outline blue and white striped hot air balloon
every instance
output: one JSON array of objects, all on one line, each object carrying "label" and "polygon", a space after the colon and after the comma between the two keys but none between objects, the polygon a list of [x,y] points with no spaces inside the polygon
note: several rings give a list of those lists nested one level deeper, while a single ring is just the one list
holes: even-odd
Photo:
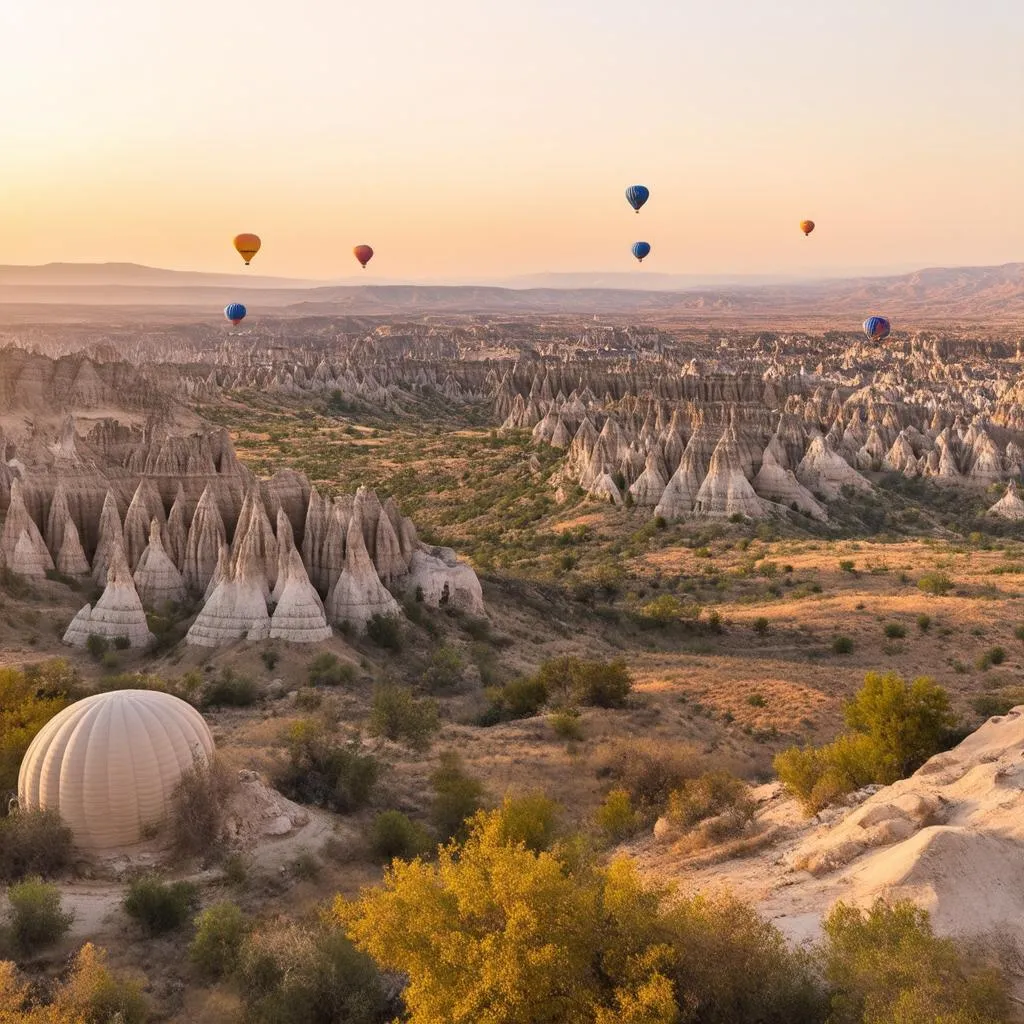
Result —
[{"label": "blue and white striped hot air balloon", "polygon": [[869,340],[882,342],[891,334],[891,325],[889,320],[884,317],[876,315],[872,315],[865,320],[863,326],[864,331]]},{"label": "blue and white striped hot air balloon", "polygon": [[638,213],[643,205],[648,201],[650,194],[648,188],[642,185],[633,185],[628,187],[625,194],[628,202],[633,209]]},{"label": "blue and white striped hot air balloon", "polygon": [[227,320],[234,325],[238,325],[247,315],[247,310],[245,306],[240,303],[234,302],[225,307],[224,314]]},{"label": "blue and white striped hot air balloon", "polygon": [[638,241],[632,245],[632,253],[637,260],[642,263],[643,259],[648,256],[651,250],[651,247],[649,243],[645,241]]}]

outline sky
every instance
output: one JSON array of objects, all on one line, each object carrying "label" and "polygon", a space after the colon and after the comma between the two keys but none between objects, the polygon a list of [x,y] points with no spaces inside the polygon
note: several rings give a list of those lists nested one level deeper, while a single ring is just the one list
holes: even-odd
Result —
[{"label": "sky", "polygon": [[[807,274],[1024,261],[1024,5],[1017,0],[705,0],[256,0],[8,0],[0,3],[0,265],[60,261],[126,261],[183,269],[232,272],[242,265],[230,241],[240,231],[256,231],[265,243],[252,272],[332,281],[358,272],[351,246],[366,242],[377,251],[365,278],[477,279],[546,272],[611,271],[703,274]],[[637,216],[622,194],[632,182],[649,185],[653,198]],[[629,252],[639,238],[651,242],[652,254],[640,267]],[[807,216],[819,226],[806,240],[796,225]]]}]

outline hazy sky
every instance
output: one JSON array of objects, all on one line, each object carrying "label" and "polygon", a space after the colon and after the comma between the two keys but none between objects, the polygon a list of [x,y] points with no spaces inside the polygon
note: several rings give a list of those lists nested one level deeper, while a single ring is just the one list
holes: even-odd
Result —
[{"label": "hazy sky", "polygon": [[[229,272],[242,264],[229,245],[236,231],[256,231],[265,242],[252,271],[333,279],[358,271],[350,247],[368,241],[378,252],[365,277],[451,277],[584,270],[732,273],[991,263],[1024,259],[1024,3],[1008,0],[526,0],[0,0],[0,264],[96,259]],[[626,205],[622,190],[634,181],[649,184],[653,198],[638,217]],[[637,238],[652,242],[653,255],[638,268],[628,250]],[[820,225],[808,240],[796,228],[804,216]]]}]

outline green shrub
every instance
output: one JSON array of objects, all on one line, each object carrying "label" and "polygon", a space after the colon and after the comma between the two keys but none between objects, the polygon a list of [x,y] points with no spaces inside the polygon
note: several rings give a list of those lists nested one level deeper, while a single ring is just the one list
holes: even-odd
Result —
[{"label": "green shrub", "polygon": [[242,945],[249,931],[249,924],[242,910],[232,901],[222,901],[212,905],[196,917],[196,933],[189,947],[189,957],[204,974],[212,978],[221,978],[231,975],[237,967]]},{"label": "green shrub", "polygon": [[932,621],[930,615],[922,613],[917,616],[917,626],[921,632],[926,632],[930,629]]},{"label": "green shrub", "polygon": [[434,736],[440,729],[440,720],[437,702],[429,699],[416,699],[410,689],[387,683],[377,687],[374,691],[369,730],[371,734],[406,743],[414,750],[423,751],[429,748]]},{"label": "green shrub", "polygon": [[345,742],[330,735],[322,724],[303,719],[292,726],[286,739],[288,761],[279,766],[274,774],[274,785],[289,798],[344,813],[356,811],[368,802],[379,776],[379,763],[371,754],[364,754],[357,739]]},{"label": "green shrub", "polygon": [[236,674],[231,668],[223,668],[217,679],[208,682],[203,695],[202,704],[207,707],[227,706],[236,707],[247,707],[255,703],[259,696],[259,689],[255,680],[248,676]]},{"label": "green shrub", "polygon": [[844,558],[839,564],[839,572],[854,572],[855,570],[854,565],[852,560],[848,558]]},{"label": "green shrub", "polygon": [[595,820],[597,827],[610,841],[620,842],[634,835],[642,826],[642,817],[635,812],[629,792],[623,788],[615,788],[608,793],[596,813]]},{"label": "green shrub", "polygon": [[154,875],[149,875],[132,882],[122,903],[127,914],[140,923],[149,935],[154,936],[179,928],[192,916],[198,906],[198,889],[194,884],[183,881],[165,883]]},{"label": "green shrub", "polygon": [[489,693],[493,706],[497,709],[499,720],[505,718],[518,719],[536,716],[549,700],[548,686],[543,679],[536,677],[526,677],[508,682],[502,687],[493,689]]},{"label": "green shrub", "polygon": [[934,936],[927,912],[906,900],[890,905],[879,899],[867,912],[838,902],[822,923],[825,935],[821,959],[831,994],[830,1024],[996,1024],[1012,1019],[1008,987],[999,971],[976,962],[961,952],[953,940]]},{"label": "green shrub", "polygon": [[775,767],[781,781],[813,813],[845,794],[870,783],[889,784],[910,774],[930,757],[947,746],[957,723],[946,692],[927,677],[919,677],[909,685],[896,674],[869,673],[862,688],[845,709],[846,724],[851,731],[827,746],[802,750],[792,747],[775,758]]},{"label": "green shrub", "polygon": [[310,928],[291,922],[275,921],[250,932],[242,946],[237,977],[246,1009],[245,1020],[250,1024],[379,1024],[389,1018],[382,982],[373,960],[355,948],[340,929],[323,926]]},{"label": "green shrub", "polygon": [[926,593],[938,596],[943,596],[953,589],[953,581],[946,575],[940,572],[930,572],[919,578],[917,585],[920,590]]},{"label": "green shrub", "polygon": [[431,810],[432,821],[441,841],[446,842],[452,838],[463,838],[466,833],[465,823],[482,807],[484,789],[480,781],[467,773],[459,753],[453,751],[443,751],[440,756],[440,762],[430,779],[434,794]]},{"label": "green shrub", "polygon": [[89,634],[86,641],[86,650],[94,659],[99,660],[109,651],[110,644],[107,638],[98,634]]},{"label": "green shrub", "polygon": [[832,649],[834,654],[843,655],[852,653],[854,646],[853,638],[843,635],[833,638]]},{"label": "green shrub", "polygon": [[755,618],[752,624],[753,631],[758,635],[764,637],[769,631],[770,627],[770,623],[767,617],[761,616]]},{"label": "green shrub", "polygon": [[366,630],[368,637],[378,646],[382,648],[397,651],[401,649],[403,641],[401,619],[397,616],[388,616],[376,614],[367,623]]},{"label": "green shrub", "polygon": [[985,718],[1006,715],[1012,708],[1024,704],[1024,687],[1010,687],[996,693],[982,694],[972,700],[971,705],[977,714]]},{"label": "green shrub", "polygon": [[752,693],[747,698],[747,702],[751,707],[758,708],[765,708],[767,703],[765,697],[759,693]]},{"label": "green shrub", "polygon": [[16,881],[29,875],[52,876],[62,871],[70,864],[73,851],[73,838],[71,830],[63,823],[55,810],[39,811],[19,811],[5,818],[0,818],[0,881],[7,882]]},{"label": "green shrub", "polygon": [[276,648],[266,648],[260,655],[264,665],[268,671],[272,671],[276,666],[279,660],[280,655]]},{"label": "green shrub", "polygon": [[685,604],[673,595],[663,594],[642,606],[640,612],[642,619],[654,625],[664,627],[685,620],[693,621],[699,617],[700,609],[697,604]]},{"label": "green shrub", "polygon": [[533,679],[544,685],[550,700],[561,706],[581,705],[608,708],[623,707],[632,688],[632,678],[622,658],[610,662],[585,660],[572,656],[564,656],[543,662]]},{"label": "green shrub", "polygon": [[906,635],[906,629],[901,623],[891,622],[884,625],[884,632],[885,636],[891,639],[903,639]]},{"label": "green shrub", "polygon": [[308,677],[309,685],[313,687],[328,686],[338,686],[354,682],[356,675],[355,668],[349,663],[343,663],[335,654],[328,652],[323,652],[312,659],[310,664]]},{"label": "green shrub", "polygon": [[515,844],[521,843],[534,852],[550,849],[556,834],[559,805],[540,791],[517,796],[507,795],[497,812],[501,842]]},{"label": "green shrub", "polygon": [[377,862],[387,863],[396,858],[410,860],[429,852],[434,845],[431,837],[424,828],[397,810],[391,810],[380,813],[375,819],[370,829],[370,848]]},{"label": "green shrub", "polygon": [[[38,666],[31,666],[24,671],[10,668],[0,669],[0,795],[16,791],[20,765],[27,748],[38,731],[53,717],[69,703],[69,697],[78,697],[79,678],[66,661],[59,659]],[[0,801],[0,816],[6,813],[6,795]]]},{"label": "green shrub", "polygon": [[58,887],[35,876],[11,885],[8,890],[10,935],[20,954],[28,955],[59,940],[70,928],[75,915],[61,910],[61,896]]},{"label": "green shrub", "polygon": [[548,717],[548,721],[557,737],[566,740],[582,740],[583,732],[580,722],[580,716],[578,710],[573,708],[569,708],[555,712]]},{"label": "green shrub", "polygon": [[433,652],[430,663],[421,676],[421,683],[429,693],[442,693],[451,691],[457,688],[462,681],[464,666],[463,659],[455,649],[446,645],[442,645]]}]

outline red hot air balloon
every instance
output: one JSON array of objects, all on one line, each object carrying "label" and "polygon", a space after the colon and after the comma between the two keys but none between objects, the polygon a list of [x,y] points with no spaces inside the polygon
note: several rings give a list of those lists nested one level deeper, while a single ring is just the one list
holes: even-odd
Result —
[{"label": "red hot air balloon", "polygon": [[353,252],[356,258],[364,269],[374,254],[373,249],[368,245],[362,244],[354,247]]}]

